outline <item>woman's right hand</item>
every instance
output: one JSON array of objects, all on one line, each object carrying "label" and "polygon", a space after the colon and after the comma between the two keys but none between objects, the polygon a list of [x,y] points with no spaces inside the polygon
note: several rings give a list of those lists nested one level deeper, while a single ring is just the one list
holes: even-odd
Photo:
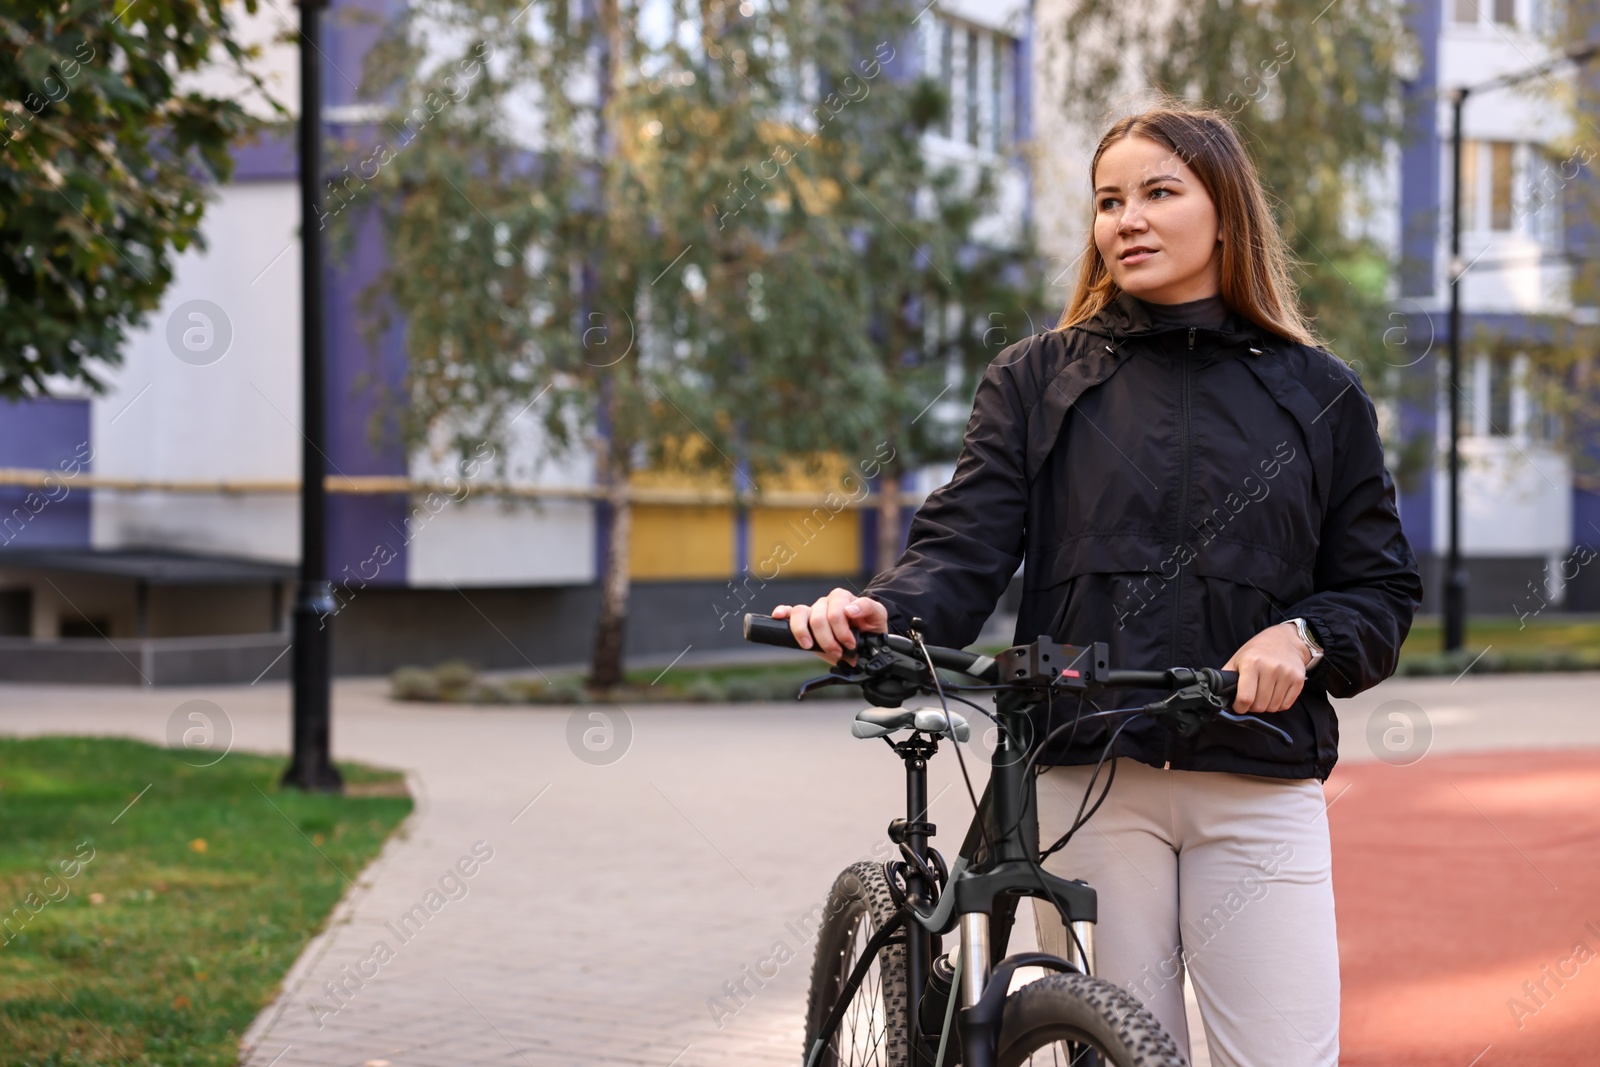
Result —
[{"label": "woman's right hand", "polygon": [[811,650],[830,664],[835,664],[856,647],[855,632],[886,633],[888,628],[888,612],[883,604],[870,598],[859,596],[847,589],[835,588],[832,592],[809,605],[780,605],[772,610],[771,616],[776,619],[787,619],[792,633],[801,648]]}]

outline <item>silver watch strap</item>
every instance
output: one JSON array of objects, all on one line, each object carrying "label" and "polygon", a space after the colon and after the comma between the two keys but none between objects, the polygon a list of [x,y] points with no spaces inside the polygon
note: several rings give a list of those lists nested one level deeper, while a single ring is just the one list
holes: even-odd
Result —
[{"label": "silver watch strap", "polygon": [[1311,651],[1311,658],[1307,665],[1308,668],[1316,665],[1324,657],[1324,650],[1313,635],[1307,622],[1302,616],[1289,620],[1295,626],[1298,635]]}]

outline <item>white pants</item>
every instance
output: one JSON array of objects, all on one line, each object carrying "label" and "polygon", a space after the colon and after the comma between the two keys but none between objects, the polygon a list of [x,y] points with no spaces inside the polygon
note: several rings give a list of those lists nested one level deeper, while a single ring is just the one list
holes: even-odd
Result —
[{"label": "white pants", "polygon": [[[1214,1067],[1337,1067],[1340,983],[1326,802],[1317,779],[1279,779],[1234,773],[1163,770],[1120,757],[1112,791],[1094,817],[1045,865],[1053,874],[1086,880],[1098,892],[1098,921],[1094,933],[1096,974],[1135,993],[1189,1056],[1190,1047],[1182,986],[1185,967],[1195,991]],[[1038,778],[1041,842],[1049,846],[1072,824],[1093,767],[1052,767]],[[1064,956],[1066,934],[1053,908],[1035,907],[1041,950]],[[1097,796],[1111,767],[1108,760],[1094,789]]]}]

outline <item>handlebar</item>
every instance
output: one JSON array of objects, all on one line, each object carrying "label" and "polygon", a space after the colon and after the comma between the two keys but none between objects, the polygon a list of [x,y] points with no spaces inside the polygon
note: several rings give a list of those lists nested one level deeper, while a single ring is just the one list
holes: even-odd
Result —
[{"label": "handlebar", "polygon": [[[1082,679],[1098,688],[1143,688],[1169,690],[1193,683],[1196,672],[1188,669],[1162,670],[1111,669],[1106,666],[1103,652],[1086,663],[1084,658],[1104,646],[1077,649],[1073,646],[1054,646],[1066,654],[1056,657],[1067,665],[1061,668],[1068,679]],[[1014,647],[1001,655],[1018,661],[1003,672],[1000,660],[969,651],[933,645],[924,646],[935,667],[961,672],[986,682],[1005,684],[1003,674],[1038,679],[1052,656],[1047,647],[1041,655],[1040,645],[1050,645],[1049,639],[1043,638],[1031,645]],[[755,614],[744,615],[744,640],[776,647],[801,649],[786,621]],[[867,635],[880,638],[887,649],[921,660],[921,652],[913,640],[897,634]],[[1237,687],[1238,672],[1215,670],[1214,689],[1225,693]],[[1023,666],[1022,657],[1030,653],[1038,659]],[[1068,688],[1085,688],[1069,684]]]},{"label": "handlebar", "polygon": [[[961,672],[986,681],[996,681],[989,673],[997,663],[993,658],[959,649],[930,645],[924,645],[935,667]],[[777,620],[765,615],[745,614],[744,619],[744,637],[746,641],[778,647],[802,650],[785,620]],[[921,655],[915,642],[901,635],[879,634],[886,646],[893,651],[920,659]]]},{"label": "handlebar", "polygon": [[[1175,724],[1187,736],[1205,719],[1215,717],[1273,735],[1291,744],[1289,733],[1259,717],[1232,712],[1227,703],[1238,682],[1237,672],[1205,668],[1172,668],[1164,670],[1111,669],[1107,644],[1063,645],[1044,635],[1030,644],[1012,646],[993,657],[958,649],[928,645],[899,634],[859,633],[853,664],[838,663],[829,675],[806,683],[800,696],[822,685],[857,684],[871,703],[891,708],[917,693],[938,691],[939,683],[927,667],[962,673],[993,689],[1051,691],[1087,697],[1107,689],[1148,689],[1169,692],[1170,696],[1144,707],[1144,711]],[[747,641],[778,647],[800,649],[787,622],[762,615],[745,614],[744,635]]]}]

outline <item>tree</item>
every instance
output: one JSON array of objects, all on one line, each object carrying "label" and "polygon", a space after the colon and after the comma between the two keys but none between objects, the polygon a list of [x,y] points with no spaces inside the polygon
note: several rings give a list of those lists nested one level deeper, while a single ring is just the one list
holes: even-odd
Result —
[{"label": "tree", "polygon": [[870,457],[885,432],[906,434],[908,456],[947,433],[914,417],[947,387],[952,360],[982,347],[982,335],[955,326],[932,340],[927,308],[956,298],[960,279],[984,274],[990,294],[1003,282],[993,254],[967,244],[993,186],[980,173],[932,175],[918,145],[942,103],[927,83],[890,74],[916,9],[905,3],[639,4],[601,0],[590,19],[576,3],[526,5],[501,0],[420,0],[370,58],[369,91],[395,102],[388,126],[399,136],[375,176],[389,244],[388,266],[374,291],[377,330],[403,312],[408,363],[401,424],[413,445],[449,433],[463,454],[478,440],[500,440],[521,412],[537,411],[551,449],[591,448],[605,492],[610,525],[590,685],[604,689],[620,682],[628,590],[629,474],[642,463],[714,471],[746,499],[757,497],[762,476],[804,462],[820,469],[827,454]]},{"label": "tree", "polygon": [[[223,62],[259,91],[263,86],[247,65],[256,54],[238,42],[226,0],[121,0],[116,11],[101,0],[0,0],[0,34],[9,44],[0,54],[0,93],[4,100],[0,171],[0,396],[15,398],[43,394],[58,380],[77,381],[97,391],[105,387],[96,369],[117,365],[125,335],[156,307],[172,278],[174,254],[200,242],[206,193],[231,175],[230,145],[252,125],[240,103],[182,87],[185,76]],[[256,11],[256,0],[244,0],[247,13]]]},{"label": "tree", "polygon": [[[1480,326],[1470,334],[1471,351],[1484,352],[1508,370],[1507,386],[1520,362],[1520,384],[1531,400],[1528,435],[1569,458],[1575,486],[1583,492],[1600,495],[1600,365],[1595,358],[1600,345],[1600,265],[1595,239],[1600,230],[1600,184],[1595,167],[1600,157],[1600,83],[1596,77],[1594,56],[1583,57],[1576,77],[1571,67],[1561,63],[1514,89],[1525,101],[1536,100],[1567,121],[1561,136],[1530,156],[1525,177],[1512,197],[1510,227],[1534,238],[1542,248],[1537,263],[1545,288],[1538,305],[1545,309],[1527,316],[1522,326]],[[1590,4],[1551,8],[1542,35],[1552,57],[1595,40],[1600,16]],[[1579,531],[1585,547],[1595,544],[1600,531]],[[1492,426],[1495,433],[1510,434],[1512,426]]]}]

